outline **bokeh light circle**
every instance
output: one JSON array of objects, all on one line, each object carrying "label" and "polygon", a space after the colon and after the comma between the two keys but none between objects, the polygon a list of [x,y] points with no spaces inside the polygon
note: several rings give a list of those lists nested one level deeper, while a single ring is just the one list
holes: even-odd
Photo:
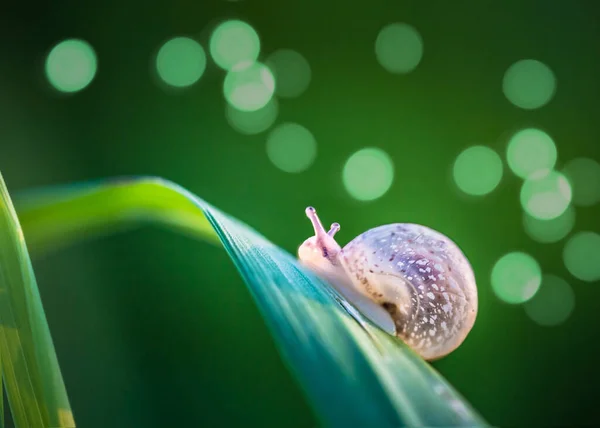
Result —
[{"label": "bokeh light circle", "polygon": [[299,173],[309,168],[315,160],[317,152],[317,144],[315,138],[309,130],[299,124],[293,123],[284,123],[279,125],[270,132],[267,139],[266,149],[268,157],[275,166],[285,172],[292,173]]},{"label": "bokeh light circle", "polygon": [[274,77],[270,69],[263,64],[258,62],[249,62],[245,63],[239,63],[228,72],[224,81],[224,95],[229,104],[241,111],[255,111],[264,107],[273,98],[275,87],[275,82]]},{"label": "bokeh light circle", "polygon": [[554,168],[557,158],[557,151],[556,146],[553,140],[548,134],[541,130],[533,128],[527,128],[519,131],[513,135],[508,144],[506,153],[508,166],[518,177],[525,178],[541,170],[550,170]]},{"label": "bokeh light circle", "polygon": [[499,299],[507,303],[514,304],[518,304],[526,302],[534,296],[540,287],[542,276],[540,267],[536,260],[531,256],[522,252],[511,252],[501,257],[495,264],[491,273],[491,283],[493,291]]},{"label": "bokeh light circle", "polygon": [[189,86],[198,81],[203,74],[206,68],[206,55],[204,50],[200,44],[194,40],[186,37],[177,37],[168,41],[161,46],[157,54],[156,61],[156,65],[158,76],[168,85],[181,88]]},{"label": "bokeh light circle", "polygon": [[73,93],[81,90],[88,86],[96,75],[97,67],[97,57],[92,47],[85,41],[78,39],[69,39],[61,42],[52,48],[47,57],[45,67],[46,75],[51,85],[56,89],[61,92]]},{"label": "bokeh light circle", "polygon": [[575,224],[575,209],[570,205],[564,212],[557,217],[548,220],[544,220],[533,217],[524,212],[523,217],[523,223],[525,231],[533,240],[542,243],[552,243],[560,241],[570,233]]},{"label": "bokeh light circle", "polygon": [[300,96],[308,88],[311,78],[312,72],[308,61],[299,53],[290,49],[279,49],[271,54],[265,62],[273,72],[276,82],[276,95],[285,98],[292,98]]},{"label": "bokeh light circle", "polygon": [[246,111],[238,110],[230,104],[227,104],[226,111],[226,118],[231,127],[242,134],[251,135],[262,133],[272,126],[276,120],[279,112],[279,105],[276,98],[272,98],[264,107],[254,111]]},{"label": "bokeh light circle", "polygon": [[254,28],[247,23],[239,20],[228,20],[217,26],[210,37],[209,46],[209,50],[213,59],[218,66],[226,70],[230,70],[240,63],[253,62],[257,60],[260,52],[260,39]]},{"label": "bokeh light circle", "polygon": [[517,62],[510,66],[505,73],[503,80],[503,91],[508,100],[517,107],[530,110],[539,108],[547,104],[554,96],[556,89],[556,79],[554,74],[548,66],[538,60],[530,59],[524,59]]},{"label": "bokeh light circle", "polygon": [[600,201],[600,164],[593,159],[585,158],[578,158],[570,161],[566,164],[563,171],[569,180],[573,189],[573,204],[580,206],[590,206],[594,205]]},{"label": "bokeh light circle", "polygon": [[545,274],[542,279],[542,283],[539,289],[533,298],[524,304],[524,309],[527,315],[537,324],[543,326],[556,326],[565,322],[573,312],[575,305],[575,296],[571,287],[566,281],[559,277]]},{"label": "bokeh light circle", "polygon": [[501,180],[503,172],[503,167],[501,158],[495,151],[485,146],[472,146],[461,152],[455,161],[453,169],[453,176],[457,186],[462,191],[471,195],[479,196],[487,194],[491,192],[497,187]]},{"label": "bokeh light circle", "polygon": [[392,23],[382,28],[377,36],[375,44],[375,49],[376,57],[381,66],[390,73],[399,74],[409,73],[415,69],[421,61],[423,54],[423,41],[421,36],[417,30],[410,25],[403,23]]},{"label": "bokeh light circle", "polygon": [[388,154],[379,148],[369,147],[360,150],[351,155],[344,165],[342,176],[344,185],[349,194],[355,199],[363,201],[370,201],[381,197],[388,191],[392,184],[394,176],[394,166],[392,161]]},{"label": "bokeh light circle", "polygon": [[532,175],[525,180],[521,188],[520,197],[520,201],[523,208],[529,215],[535,218],[545,220],[553,219],[561,215],[568,207],[571,201],[572,195],[570,184],[564,175],[556,171],[540,171]]},{"label": "bokeh light circle", "polygon": [[583,231],[575,234],[567,241],[563,250],[563,258],[566,268],[575,278],[588,282],[600,281],[600,235],[594,232],[588,231]]}]

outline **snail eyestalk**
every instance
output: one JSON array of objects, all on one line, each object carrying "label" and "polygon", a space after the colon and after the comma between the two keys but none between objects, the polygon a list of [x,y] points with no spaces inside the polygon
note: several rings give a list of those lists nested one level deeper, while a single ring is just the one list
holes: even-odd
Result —
[{"label": "snail eyestalk", "polygon": [[305,211],[306,214],[313,226],[315,232],[315,236],[319,239],[322,235],[326,234],[326,232],[319,218],[315,209],[315,208],[311,207],[307,207]]},{"label": "snail eyestalk", "polygon": [[340,226],[337,222],[332,224],[328,233],[323,226],[316,212],[315,208],[311,207],[307,207],[305,211],[306,215],[310,220],[313,226],[315,232],[315,236],[319,239],[325,235],[329,236],[333,238],[338,231],[340,230]]},{"label": "snail eyestalk", "polygon": [[340,226],[338,222],[332,224],[328,233],[327,233],[330,237],[334,237],[336,233],[340,230]]}]

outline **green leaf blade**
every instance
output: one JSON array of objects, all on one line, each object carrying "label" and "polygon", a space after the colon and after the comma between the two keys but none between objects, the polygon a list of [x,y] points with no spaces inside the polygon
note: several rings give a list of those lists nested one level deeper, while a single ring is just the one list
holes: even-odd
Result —
[{"label": "green leaf blade", "polygon": [[439,374],[398,339],[390,336],[373,325],[321,279],[300,265],[293,256],[277,247],[246,225],[234,219],[177,185],[160,179],[139,178],[126,181],[99,183],[83,187],[60,187],[27,196],[19,211],[27,239],[47,251],[60,242],[71,244],[86,237],[121,230],[123,226],[149,222],[161,223],[197,238],[222,243],[248,286],[275,339],[284,360],[294,374],[316,412],[326,426],[337,427],[360,426],[394,427],[403,426],[486,426],[485,422]]},{"label": "green leaf blade", "polygon": [[2,177],[0,176],[0,349],[4,382],[14,422],[17,427],[37,428],[54,427],[75,427],[69,402],[47,323],[22,230]]},{"label": "green leaf blade", "polygon": [[[225,247],[235,262],[245,281],[249,284],[254,284],[251,291],[272,332],[277,339],[285,361],[294,372],[305,392],[310,396],[318,414],[328,426],[368,426],[376,422],[380,426],[398,426],[399,422],[396,414],[388,407],[371,404],[377,400],[387,401],[384,391],[377,382],[360,385],[356,384],[358,379],[369,379],[366,363],[353,340],[347,336],[335,336],[335,332],[345,327],[339,313],[329,313],[333,295],[328,292],[329,288],[315,277],[309,277],[300,270],[293,259],[243,227],[212,211],[208,216],[214,217],[213,224],[223,240]],[[336,349],[342,350],[343,358],[335,353],[323,352],[323,347],[329,348],[333,340],[337,340]],[[347,406],[352,402],[361,401],[362,405]]]}]

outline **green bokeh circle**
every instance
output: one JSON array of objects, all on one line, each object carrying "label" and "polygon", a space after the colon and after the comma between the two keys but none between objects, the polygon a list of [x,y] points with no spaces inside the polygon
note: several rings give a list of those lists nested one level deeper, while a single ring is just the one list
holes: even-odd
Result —
[{"label": "green bokeh circle", "polygon": [[528,110],[540,108],[550,102],[554,95],[556,90],[556,79],[554,74],[550,68],[538,60],[530,59],[526,59],[518,61],[509,67],[504,76],[503,81],[503,91],[508,100],[517,107]]},{"label": "green bokeh circle", "polygon": [[533,217],[526,213],[523,213],[523,223],[525,231],[533,240],[542,243],[552,243],[560,241],[568,235],[572,230],[575,224],[575,218],[576,216],[574,207],[569,206],[564,212],[557,217],[549,220],[544,220]]},{"label": "green bokeh circle", "polygon": [[275,82],[274,77],[270,69],[263,64],[257,62],[251,63],[240,63],[228,72],[225,78],[223,87],[224,95],[228,103],[238,110],[250,112],[258,110],[264,107],[272,99],[275,89]]},{"label": "green bokeh circle", "polygon": [[534,258],[527,254],[522,252],[512,252],[501,257],[495,264],[492,270],[491,277],[491,282],[492,288],[497,297],[506,303],[515,304],[523,303],[532,298],[540,287],[542,275],[540,266]]},{"label": "green bokeh circle", "polygon": [[157,72],[160,78],[168,85],[180,88],[190,86],[199,80],[203,74],[206,68],[206,55],[201,45],[194,40],[186,37],[178,37],[170,40],[163,44],[159,50],[156,59]]},{"label": "green bokeh circle", "polygon": [[209,49],[211,56],[217,65],[225,70],[229,70],[241,63],[256,61],[259,55],[261,46],[259,37],[254,28],[247,23],[239,20],[228,20],[216,27],[211,36],[209,43]]},{"label": "green bokeh circle", "polygon": [[535,218],[545,220],[551,220],[561,215],[568,208],[571,201],[572,195],[570,184],[564,175],[556,171],[541,171],[532,175],[522,183],[520,195],[520,201],[522,206],[526,213]]},{"label": "green bokeh circle", "polygon": [[453,177],[459,189],[468,194],[476,196],[480,196],[490,193],[497,187],[501,180],[503,172],[503,167],[501,158],[496,152],[485,146],[472,146],[461,152],[455,161],[453,169]]},{"label": "green bokeh circle", "polygon": [[568,271],[576,278],[588,282],[595,282],[600,280],[600,234],[589,231],[582,231],[573,235],[567,242],[563,250],[563,260]]},{"label": "green bokeh circle", "polygon": [[92,47],[85,41],[77,39],[68,39],[59,43],[50,51],[46,60],[45,69],[47,78],[52,86],[59,91],[64,92],[71,93],[79,91],[88,86],[96,75],[97,67],[97,60],[96,55]]},{"label": "green bokeh circle", "polygon": [[394,166],[392,161],[388,154],[381,149],[369,147],[360,150],[351,155],[344,165],[343,172],[343,182],[346,189],[353,198],[363,201],[370,201],[381,197],[388,191],[392,184],[394,176]]},{"label": "green bokeh circle", "polygon": [[524,309],[527,315],[538,325],[550,327],[559,325],[565,322],[569,317],[573,311],[575,304],[575,295],[570,285],[563,279],[553,275],[543,275],[541,286],[533,298],[524,304]]},{"label": "green bokeh circle", "polygon": [[279,112],[279,105],[276,98],[272,98],[266,105],[259,109],[254,111],[243,111],[237,109],[228,103],[226,109],[226,117],[228,122],[234,129],[243,134],[250,135],[258,134],[263,132],[270,128],[276,120]]},{"label": "green bokeh circle", "polygon": [[309,85],[312,74],[311,68],[307,60],[299,53],[290,49],[279,49],[271,54],[265,62],[270,68],[275,76],[276,84],[276,94],[281,97],[286,98],[294,98],[299,96],[306,91]]},{"label": "green bokeh circle", "polygon": [[376,57],[381,66],[390,73],[399,74],[409,73],[415,69],[421,61],[423,54],[423,41],[418,31],[410,25],[403,23],[392,23],[382,28],[377,36],[375,44],[375,49]]},{"label": "green bokeh circle", "polygon": [[508,144],[506,153],[508,166],[516,175],[524,179],[535,173],[544,170],[550,170],[554,168],[557,160],[557,151],[555,143],[549,135],[541,130],[533,128],[529,128],[518,131],[513,135]]},{"label": "green bokeh circle", "polygon": [[309,168],[315,160],[317,152],[317,144],[315,139],[311,132],[301,125],[294,123],[285,123],[278,126],[270,132],[267,141],[266,148],[267,154],[272,163],[284,172],[293,173],[299,173]]},{"label": "green bokeh circle", "polygon": [[569,180],[573,188],[573,204],[586,207],[592,206],[600,202],[600,164],[595,160],[587,158],[578,158],[570,161],[566,164],[563,171]]}]

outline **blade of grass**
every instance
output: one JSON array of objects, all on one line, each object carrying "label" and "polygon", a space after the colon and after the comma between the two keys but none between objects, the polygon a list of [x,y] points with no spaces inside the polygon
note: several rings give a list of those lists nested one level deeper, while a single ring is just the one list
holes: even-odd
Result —
[{"label": "blade of grass", "polygon": [[2,375],[3,371],[2,370],[2,353],[0,350],[0,428],[4,428],[4,389]]},{"label": "blade of grass", "polygon": [[134,179],[93,183],[85,186],[62,186],[26,195],[19,207],[19,213],[30,247],[46,251],[60,244],[71,244],[86,237],[115,232],[123,227],[146,222],[157,222],[210,242],[221,242],[246,282],[277,343],[282,356],[296,377],[317,414],[327,426],[337,427],[360,426],[387,427],[410,426],[486,426],[485,422],[441,376],[402,342],[375,327],[323,281],[297,263],[295,257],[275,246],[249,227],[223,213],[178,185],[159,179],[138,178]]},{"label": "blade of grass", "polygon": [[67,395],[38,290],[21,227],[1,175],[0,176],[0,350],[3,374],[7,395],[15,425],[22,428],[75,427]]},{"label": "blade of grass", "polygon": [[138,227],[146,223],[159,223],[191,236],[219,245],[221,244],[214,230],[196,204],[185,194],[163,184],[165,180],[150,178],[129,180],[124,178],[31,190],[27,190],[17,201],[19,208],[19,215],[27,230],[27,243],[38,254],[48,251],[55,251],[61,247],[70,245],[75,242],[106,234]]}]

